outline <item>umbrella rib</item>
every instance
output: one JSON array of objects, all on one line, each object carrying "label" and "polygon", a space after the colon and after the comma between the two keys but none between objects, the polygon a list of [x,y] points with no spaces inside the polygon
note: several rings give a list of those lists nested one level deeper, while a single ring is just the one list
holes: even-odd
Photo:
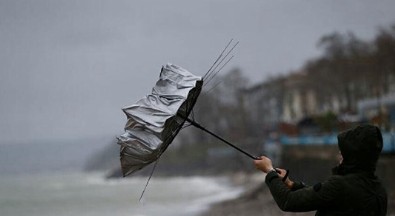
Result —
[{"label": "umbrella rib", "polygon": [[157,164],[159,160],[159,158],[155,161],[154,166],[147,181],[145,186],[143,190],[139,199],[139,202],[141,202],[147,188],[152,176],[153,176],[154,171],[156,168]]},{"label": "umbrella rib", "polygon": [[[221,60],[214,68],[213,71],[215,71],[218,66],[221,65],[221,64],[228,56],[234,49],[239,43],[238,41],[227,53]],[[211,80],[217,73],[214,74],[214,76],[211,72],[210,75],[205,78]],[[229,60],[224,64],[226,65]],[[209,81],[207,81],[206,84],[207,85]],[[234,57],[232,56],[230,59],[231,59]],[[209,78],[210,77],[212,78]]]},{"label": "umbrella rib", "polygon": [[207,83],[211,82],[214,77],[229,63],[233,58],[235,56],[231,56],[220,68],[219,70],[215,72],[212,76],[207,82]]},{"label": "umbrella rib", "polygon": [[208,90],[204,92],[208,94],[209,93],[214,89],[220,85],[218,84],[220,84],[224,81],[222,80],[218,82],[209,89],[210,90]]},{"label": "umbrella rib", "polygon": [[217,58],[213,64],[203,77],[204,80],[209,73],[210,73],[211,69],[215,66],[218,61],[222,56],[223,54],[229,46],[233,40],[232,38],[225,47],[221,53]]}]

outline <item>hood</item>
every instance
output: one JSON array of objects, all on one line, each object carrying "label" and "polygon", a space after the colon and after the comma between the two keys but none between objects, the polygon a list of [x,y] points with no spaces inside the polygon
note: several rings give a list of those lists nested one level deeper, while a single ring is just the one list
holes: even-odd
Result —
[{"label": "hood", "polygon": [[375,126],[371,125],[360,125],[349,130],[343,132],[338,135],[338,145],[342,155],[343,159],[342,163],[338,167],[341,174],[351,173],[365,171],[365,172],[374,173],[379,156],[383,147],[383,140],[382,135],[379,128]]}]

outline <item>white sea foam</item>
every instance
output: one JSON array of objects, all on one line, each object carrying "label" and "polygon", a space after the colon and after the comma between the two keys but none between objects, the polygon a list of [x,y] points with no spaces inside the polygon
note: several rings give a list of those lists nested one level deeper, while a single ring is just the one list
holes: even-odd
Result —
[{"label": "white sea foam", "polygon": [[143,203],[138,202],[147,180],[147,177],[137,177],[105,180],[104,173],[54,173],[56,174],[32,175],[0,178],[0,213],[9,216],[44,216],[55,215],[64,216],[68,215],[101,216],[109,215],[126,216],[149,216],[153,215],[170,216],[194,216],[206,209],[213,203],[238,196],[244,189],[240,187],[233,187],[227,178],[199,177],[174,177],[170,178],[152,177],[144,196]]}]

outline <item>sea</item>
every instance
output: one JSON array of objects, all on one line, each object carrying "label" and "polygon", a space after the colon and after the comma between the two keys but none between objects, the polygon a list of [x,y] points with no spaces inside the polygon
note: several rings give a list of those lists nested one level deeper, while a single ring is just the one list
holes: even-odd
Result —
[{"label": "sea", "polygon": [[73,171],[71,172],[53,172],[34,174],[19,174],[0,176],[0,216],[7,216],[132,216],[196,216],[208,209],[211,204],[239,196],[245,190],[240,186],[234,186],[227,177],[203,177],[199,176],[191,177],[152,177],[141,201],[139,198],[147,182],[147,177],[137,177],[114,179],[105,179],[105,173],[89,173]]}]

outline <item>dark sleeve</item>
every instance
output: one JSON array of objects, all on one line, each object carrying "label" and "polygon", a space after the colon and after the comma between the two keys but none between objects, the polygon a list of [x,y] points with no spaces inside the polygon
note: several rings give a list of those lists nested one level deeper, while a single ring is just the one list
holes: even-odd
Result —
[{"label": "dark sleeve", "polygon": [[271,172],[267,174],[265,181],[269,188],[273,197],[280,209],[284,211],[299,212],[311,211],[319,209],[333,206],[342,196],[342,191],[341,177],[335,176],[332,177],[325,182],[317,184],[312,187],[308,186],[307,187],[303,187],[297,190],[291,189],[293,190],[288,189],[278,176],[276,172]]},{"label": "dark sleeve", "polygon": [[303,188],[307,186],[302,182],[298,181],[294,181],[294,183],[291,189],[291,191],[295,191]]}]

